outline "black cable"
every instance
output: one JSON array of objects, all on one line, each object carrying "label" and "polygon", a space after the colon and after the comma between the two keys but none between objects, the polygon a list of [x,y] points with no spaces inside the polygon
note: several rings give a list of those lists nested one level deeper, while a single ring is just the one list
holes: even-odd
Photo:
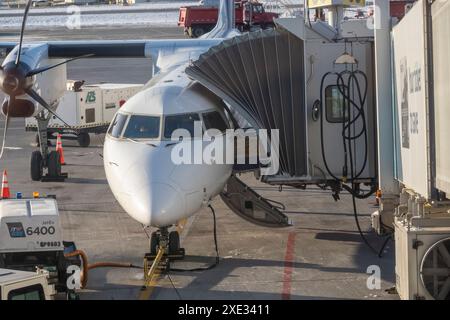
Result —
[{"label": "black cable", "polygon": [[143,229],[143,231],[147,238],[150,239],[150,235],[148,233],[146,229],[146,226],[143,224],[141,224]]},{"label": "black cable", "polygon": [[[386,239],[380,250],[376,250],[370,243],[362,231],[359,219],[356,201],[357,198],[362,199],[367,198],[377,191],[374,184],[367,194],[361,194],[356,190],[354,182],[361,176],[367,166],[368,156],[368,139],[366,119],[364,108],[366,102],[368,89],[368,80],[366,75],[361,70],[351,71],[346,70],[340,73],[334,72],[328,72],[323,76],[320,87],[320,98],[321,118],[320,125],[322,158],[326,169],[330,175],[339,183],[345,179],[339,179],[331,171],[328,165],[325,153],[325,149],[323,123],[326,112],[323,101],[325,80],[331,76],[336,76],[336,81],[338,89],[343,98],[344,107],[342,129],[342,134],[344,153],[343,178],[347,176],[347,169],[348,161],[350,164],[350,180],[352,187],[342,184],[342,188],[349,192],[352,197],[353,211],[356,225],[359,233],[363,241],[380,259],[383,251],[392,235]],[[353,145],[354,141],[364,136],[364,159],[360,170],[356,172]],[[357,134],[355,131],[355,125],[358,120],[362,120],[362,128]],[[357,76],[362,76],[364,83],[363,89]],[[345,83],[344,76],[348,74],[347,83]],[[355,98],[355,91],[356,89],[357,98]],[[353,91],[353,97],[350,95]],[[354,132],[352,133],[352,127]]]},{"label": "black cable", "polygon": [[183,300],[178,290],[174,284],[171,277],[169,273],[167,273],[168,278],[171,284],[177,295],[179,300]]},{"label": "black cable", "polygon": [[[359,70],[353,71],[346,70],[340,73],[332,72],[326,73],[322,78],[320,89],[321,94],[319,102],[320,103],[321,117],[320,123],[322,158],[326,169],[329,175],[338,182],[342,181],[346,182],[348,172],[347,168],[348,164],[348,155],[347,144],[358,139],[364,135],[364,159],[359,172],[354,174],[352,182],[361,176],[367,166],[368,158],[368,137],[366,119],[364,107],[367,99],[368,85],[368,79],[364,72]],[[326,112],[323,101],[325,80],[331,76],[335,76],[338,89],[343,97],[344,101],[344,106],[348,107],[348,112],[344,111],[344,118],[342,132],[344,152],[343,178],[339,178],[331,172],[325,155],[324,130],[324,116]],[[352,135],[350,128],[359,120],[363,121],[361,131]],[[357,102],[350,95],[351,88],[356,87],[358,98]],[[357,111],[351,119],[350,117],[351,113],[349,108],[353,108]],[[361,85],[358,75],[362,77],[364,86]],[[362,198],[370,196],[377,189],[369,191],[371,193]],[[345,83],[344,76],[348,75],[347,83]],[[351,192],[349,188],[345,188],[347,191]],[[357,193],[356,197],[361,198]],[[345,118],[348,114],[348,119]]]},{"label": "black cable", "polygon": [[374,185],[372,185],[370,190],[365,194],[362,194],[358,193],[352,188],[346,185],[342,185],[343,190],[344,189],[351,194],[352,194],[358,199],[366,199],[373,195],[377,190],[377,187]]},{"label": "black cable", "polygon": [[214,239],[216,255],[216,265],[220,264],[219,263],[220,258],[218,248],[217,231],[216,214],[214,209],[211,205],[207,206],[211,209],[213,215],[214,227]]},{"label": "black cable", "polygon": [[358,231],[361,237],[364,242],[374,253],[378,255],[379,253],[369,242],[365,236],[361,228],[359,221],[358,213],[356,203],[356,198],[353,193],[352,196],[353,208],[354,216],[355,220]]},{"label": "black cable", "polygon": [[[351,192],[352,197],[353,211],[356,224],[359,233],[362,239],[365,243],[375,254],[379,254],[379,250],[378,252],[369,242],[362,231],[359,221],[358,212],[356,202],[356,198],[355,193],[357,192]],[[353,178],[354,171],[353,164],[353,154],[352,149],[350,144],[349,152],[350,162],[350,173],[352,180]]]},{"label": "black cable", "polygon": [[[353,189],[351,193],[352,198],[353,210],[356,225],[359,233],[362,239],[367,246],[372,251],[380,258],[381,258],[381,253],[384,249],[384,248],[387,243],[387,241],[383,244],[382,248],[378,251],[373,247],[365,236],[361,228],[359,220],[357,207],[356,200],[356,193],[354,189]],[[353,153],[351,145],[351,142],[349,142],[349,146],[350,168],[350,172],[351,178],[353,181],[354,176],[353,159]]]},{"label": "black cable", "polygon": [[[343,136],[346,141],[347,139],[349,144],[354,140],[358,139],[364,134],[364,147],[365,145],[364,160],[361,169],[358,173],[354,175],[353,179],[359,178],[364,171],[367,165],[368,155],[368,140],[366,119],[365,114],[364,107],[367,97],[367,81],[368,83],[367,76],[363,72],[356,70],[357,71],[346,72],[340,74],[349,73],[349,76],[347,84],[347,92],[342,89],[346,86],[343,82],[339,84],[339,81],[343,81],[343,77],[338,77],[338,87],[345,100],[348,100],[348,107],[349,121],[345,125],[343,131]],[[361,116],[362,126],[361,131],[357,134],[351,135],[351,125],[352,127]],[[355,99],[350,97],[350,88],[352,87],[352,83],[355,83],[358,95],[359,101],[359,105],[354,101]],[[362,93],[360,84],[357,78],[357,74],[362,75],[364,80],[364,93]],[[350,105],[357,110],[356,116],[350,121]],[[345,131],[348,131],[348,135],[345,135]]]},{"label": "black cable", "polygon": [[210,208],[213,216],[213,228],[214,240],[216,256],[215,263],[207,267],[196,268],[190,269],[184,269],[170,268],[170,271],[179,272],[190,272],[205,271],[210,270],[214,268],[219,264],[220,260],[220,258],[218,248],[217,231],[216,214],[214,209],[211,205],[207,206]]},{"label": "black cable", "polygon": [[390,240],[392,239],[392,235],[390,234],[386,239],[381,248],[378,254],[378,257],[381,258],[382,258],[383,254],[383,252],[385,248],[389,241]]},{"label": "black cable", "polygon": [[[352,104],[359,111],[357,117],[350,121],[346,128],[346,131],[348,131],[348,136],[344,138],[348,144],[348,148],[350,164],[350,176],[352,181],[354,181],[355,174],[354,165],[353,152],[351,136],[351,122],[353,121],[362,114],[361,110],[365,107],[362,104],[359,109],[349,95],[348,97],[349,103],[348,108]],[[354,185],[352,182],[352,191],[351,193],[352,197],[353,211],[356,225],[359,233],[361,237],[364,242],[375,254],[379,253],[370,243],[365,236],[361,228],[359,220],[357,207],[356,200],[356,193],[354,189]],[[351,83],[352,75],[350,75],[348,85],[349,85],[348,90],[349,92]],[[350,119],[350,110],[348,110],[349,116],[349,121]],[[341,94],[345,95],[345,91]],[[365,120],[364,122],[364,129],[365,127]]]},{"label": "black cable", "polygon": [[321,144],[322,158],[325,167],[330,176],[334,179],[338,181],[342,180],[340,179],[334,175],[330,169],[328,165],[328,164],[325,153],[324,139],[323,124],[323,119],[326,113],[326,109],[324,112],[323,93],[324,95],[324,85],[325,81],[329,76],[334,75],[338,75],[337,73],[333,72],[327,72],[322,78],[320,88],[320,111],[320,128]]}]

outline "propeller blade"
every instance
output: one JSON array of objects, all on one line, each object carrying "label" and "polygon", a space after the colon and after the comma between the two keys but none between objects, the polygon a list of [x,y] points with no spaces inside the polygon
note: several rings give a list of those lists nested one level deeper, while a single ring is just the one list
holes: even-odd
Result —
[{"label": "propeller blade", "polygon": [[45,67],[38,68],[27,73],[26,77],[30,77],[35,75],[49,70],[68,63],[75,60],[90,57],[95,55],[93,54],[88,54],[84,55],[66,60],[60,63],[48,66],[43,66]]},{"label": "propeller blade", "polygon": [[71,126],[64,121],[59,115],[55,113],[47,103],[37,92],[30,88],[31,89],[27,89],[25,92],[37,102],[45,109],[61,121],[67,126],[70,128]]},{"label": "propeller blade", "polygon": [[14,97],[10,96],[8,100],[8,103],[6,113],[6,117],[5,126],[3,134],[2,146],[0,152],[0,159],[2,158],[4,153],[6,141],[7,133],[8,128],[10,119],[9,112],[10,107],[12,104],[13,99],[14,101]]},{"label": "propeller blade", "polygon": [[16,67],[19,65],[22,48],[23,40],[24,33],[29,10],[32,2],[32,0],[28,0],[28,2],[25,9],[22,23],[20,37],[18,53],[17,54],[15,63]]}]

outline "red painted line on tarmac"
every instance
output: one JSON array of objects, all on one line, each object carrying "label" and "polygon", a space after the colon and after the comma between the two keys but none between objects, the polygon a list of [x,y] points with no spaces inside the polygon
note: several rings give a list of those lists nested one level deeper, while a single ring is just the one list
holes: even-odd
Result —
[{"label": "red painted line on tarmac", "polygon": [[286,250],[284,262],[283,288],[282,293],[282,300],[290,300],[291,295],[291,291],[292,277],[294,257],[295,245],[295,241],[296,233],[294,232],[290,232],[288,238]]}]

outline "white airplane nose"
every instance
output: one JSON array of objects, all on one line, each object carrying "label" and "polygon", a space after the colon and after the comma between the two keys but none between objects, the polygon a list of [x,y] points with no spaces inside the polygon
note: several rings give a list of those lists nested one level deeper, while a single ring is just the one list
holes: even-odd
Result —
[{"label": "white airplane nose", "polygon": [[105,143],[104,160],[107,178],[114,195],[125,211],[134,219],[147,226],[163,227],[176,223],[185,213],[185,197],[183,192],[169,176],[173,169],[170,163],[170,154],[168,150],[139,143],[112,140],[108,139]]},{"label": "white airplane nose", "polygon": [[[136,220],[146,226],[163,227],[173,224],[177,217],[184,214],[184,199],[181,193],[168,184],[148,181],[142,181],[142,183],[125,186],[118,194],[118,201],[129,215]],[[136,183],[137,177],[129,180]],[[144,174],[141,179],[147,175]]]},{"label": "white airplane nose", "polygon": [[184,213],[184,200],[181,194],[171,186],[165,183],[151,182],[141,186],[131,193],[122,193],[121,198],[123,197],[123,205],[127,207],[126,210],[134,219],[147,226],[149,225],[161,227],[170,225],[174,223],[174,219]]}]

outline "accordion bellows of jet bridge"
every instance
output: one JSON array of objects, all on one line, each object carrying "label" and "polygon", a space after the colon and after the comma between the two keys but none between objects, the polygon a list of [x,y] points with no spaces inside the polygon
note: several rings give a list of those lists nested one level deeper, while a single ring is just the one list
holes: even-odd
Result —
[{"label": "accordion bellows of jet bridge", "polygon": [[279,129],[280,155],[280,173],[292,176],[302,176],[307,174],[307,167],[306,146],[307,142],[306,129],[304,71],[304,41],[285,31],[266,30],[247,34],[226,40],[201,55],[199,59],[186,69],[186,73],[226,101],[251,124],[256,128],[265,129]]}]

